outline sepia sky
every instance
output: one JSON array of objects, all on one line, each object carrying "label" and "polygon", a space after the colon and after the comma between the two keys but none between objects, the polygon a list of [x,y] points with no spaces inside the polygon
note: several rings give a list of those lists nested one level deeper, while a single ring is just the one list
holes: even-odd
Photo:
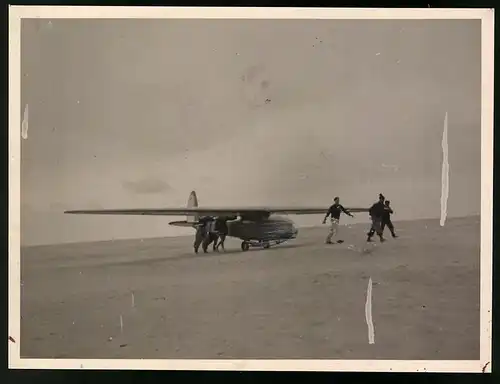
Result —
[{"label": "sepia sky", "polygon": [[[448,217],[480,214],[481,33],[479,20],[352,21],[332,20],[42,20],[22,21],[22,106],[29,105],[28,139],[22,141],[21,212],[23,245],[190,234],[191,230],[167,225],[177,217],[92,216],[62,214],[65,209],[133,208],[185,206],[190,190],[196,190],[201,205],[217,206],[286,205],[330,205],[333,197],[339,195],[344,206],[371,206],[381,191],[391,200],[395,210],[394,220],[440,217],[443,123],[447,111],[450,175]],[[291,216],[300,226],[321,223],[322,217]],[[364,213],[354,219],[342,218],[344,223],[368,220]]]}]

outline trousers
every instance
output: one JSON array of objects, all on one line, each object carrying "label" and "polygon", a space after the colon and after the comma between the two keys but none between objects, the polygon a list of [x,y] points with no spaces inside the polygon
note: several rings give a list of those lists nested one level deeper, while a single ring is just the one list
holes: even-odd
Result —
[{"label": "trousers", "polygon": [[369,232],[368,233],[368,237],[371,238],[376,232],[377,234],[377,235],[381,237],[383,233],[382,228],[381,218],[373,217],[370,219],[372,220],[372,224]]},{"label": "trousers", "polygon": [[195,252],[197,253],[199,248],[203,241],[205,237],[206,231],[205,233],[205,228],[202,227],[198,227],[196,231],[194,244],[193,244]]},{"label": "trousers", "polygon": [[382,220],[381,229],[382,233],[384,230],[386,225],[388,227],[393,237],[395,234],[395,229],[393,224],[391,220],[389,219],[387,220]]},{"label": "trousers", "polygon": [[224,243],[227,235],[224,233],[220,233],[219,236],[219,241],[216,245],[216,249],[220,248],[218,247],[221,246],[224,251]]},{"label": "trousers", "polygon": [[328,234],[326,240],[327,243],[330,243],[332,239],[332,237],[336,235],[338,233],[339,225],[339,220],[334,218],[331,218],[330,221],[330,225]]},{"label": "trousers", "polygon": [[210,232],[206,233],[202,243],[202,247],[204,252],[207,252],[208,246],[213,243],[213,249],[216,250],[216,244],[218,240],[218,234],[214,232]]}]

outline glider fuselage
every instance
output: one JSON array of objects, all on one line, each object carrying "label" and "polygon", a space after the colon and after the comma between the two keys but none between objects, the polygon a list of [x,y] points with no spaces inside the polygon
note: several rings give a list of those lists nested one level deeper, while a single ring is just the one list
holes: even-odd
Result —
[{"label": "glider fuselage", "polygon": [[[117,215],[180,216],[185,215],[186,220],[169,222],[172,226],[198,228],[201,218],[225,218],[227,225],[227,235],[242,240],[241,246],[244,251],[252,247],[262,247],[267,248],[275,244],[279,244],[297,237],[298,231],[292,220],[276,214],[288,215],[293,214],[303,215],[308,214],[325,214],[326,209],[318,207],[232,207],[202,208],[198,206],[198,199],[195,191],[192,191],[189,196],[186,208],[179,207],[175,208],[149,208],[117,209],[77,210],[64,211],[68,214]],[[368,212],[368,208],[345,208],[352,212]]]},{"label": "glider fuselage", "polygon": [[228,236],[238,238],[244,241],[260,241],[264,242],[275,241],[283,241],[296,238],[298,234],[298,230],[294,224],[290,219],[275,215],[257,220],[241,219],[227,222],[228,228]]}]

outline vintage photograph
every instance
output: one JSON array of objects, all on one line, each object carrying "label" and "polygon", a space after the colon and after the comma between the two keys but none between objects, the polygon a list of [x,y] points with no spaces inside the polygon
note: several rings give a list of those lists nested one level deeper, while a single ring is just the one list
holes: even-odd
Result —
[{"label": "vintage photograph", "polygon": [[481,186],[482,50],[481,19],[188,19],[23,18],[20,23],[21,188],[20,195],[20,359],[216,359],[429,360],[479,360],[481,347]]}]

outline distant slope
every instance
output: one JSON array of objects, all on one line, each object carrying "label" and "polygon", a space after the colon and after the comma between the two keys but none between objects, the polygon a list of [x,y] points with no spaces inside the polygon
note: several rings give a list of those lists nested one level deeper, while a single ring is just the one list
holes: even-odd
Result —
[{"label": "distant slope", "polygon": [[[190,245],[194,235],[194,230],[193,235],[186,236],[158,237],[150,238],[114,239],[92,242],[81,242],[57,244],[26,246],[21,247],[23,256],[36,254],[37,249],[42,252],[49,249],[70,249],[75,246],[78,249],[87,247],[111,245],[119,247],[125,247],[137,244],[142,244],[140,246],[170,243]],[[415,226],[421,228],[428,226],[439,226],[439,218],[431,219],[408,220],[392,221],[398,230]],[[474,223],[480,223],[480,216],[471,216],[452,218],[448,218],[445,225],[447,228],[459,225],[471,225]],[[327,231],[327,225],[317,225],[315,226],[299,228],[299,236],[298,240],[306,239],[309,234],[320,230]],[[362,232],[366,232],[370,224],[368,223],[361,223],[351,224],[344,222],[341,228],[342,233],[344,228],[348,228],[350,233]],[[231,237],[228,241],[232,241]]]}]

